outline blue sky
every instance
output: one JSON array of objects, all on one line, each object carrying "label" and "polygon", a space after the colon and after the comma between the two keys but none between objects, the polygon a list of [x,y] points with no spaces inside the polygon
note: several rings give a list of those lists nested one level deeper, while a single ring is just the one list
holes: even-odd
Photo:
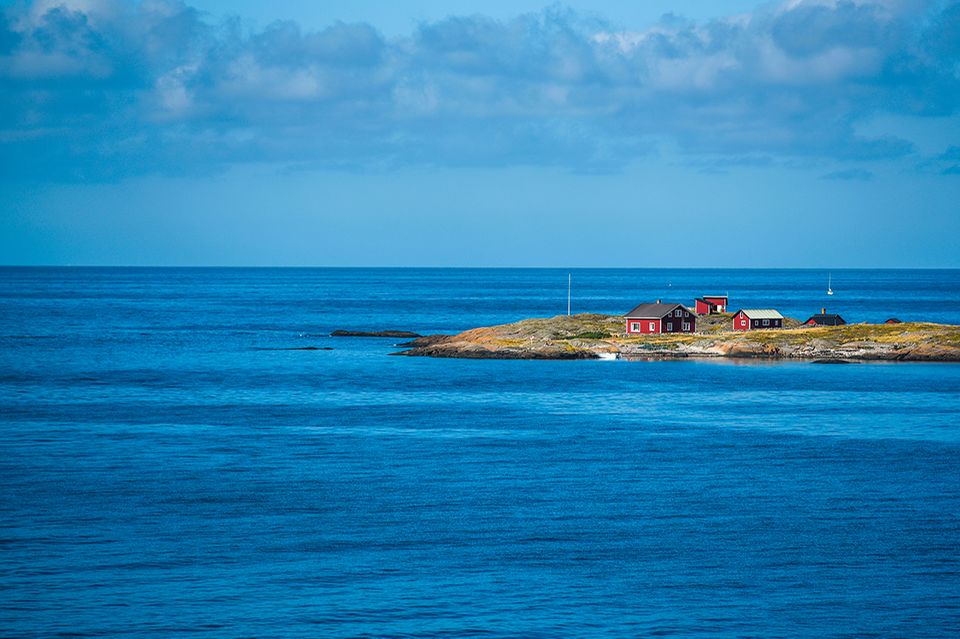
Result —
[{"label": "blue sky", "polygon": [[576,266],[960,267],[960,2],[908,0],[791,0],[784,2],[605,2],[550,4],[527,2],[357,2],[338,10],[295,2],[47,0],[2,4],[0,31],[0,264]]}]

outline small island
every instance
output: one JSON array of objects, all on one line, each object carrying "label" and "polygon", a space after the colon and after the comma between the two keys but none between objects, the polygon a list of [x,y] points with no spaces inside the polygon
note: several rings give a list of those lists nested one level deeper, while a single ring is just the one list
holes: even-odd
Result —
[{"label": "small island", "polygon": [[866,361],[960,361],[960,326],[929,323],[851,324],[836,326],[807,326],[794,319],[784,318],[782,328],[751,331],[733,331],[731,324],[733,314],[719,313],[698,319],[696,333],[626,334],[624,316],[588,314],[531,319],[497,326],[476,328],[454,335],[430,335],[402,344],[407,349],[394,355],[483,359],[632,359],[713,358],[791,359],[825,362]]}]

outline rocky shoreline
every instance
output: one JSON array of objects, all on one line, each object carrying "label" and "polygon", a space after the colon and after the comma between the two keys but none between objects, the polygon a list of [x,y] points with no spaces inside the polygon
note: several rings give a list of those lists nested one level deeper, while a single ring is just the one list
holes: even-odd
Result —
[{"label": "rocky shoreline", "polygon": [[857,324],[832,327],[807,327],[789,319],[783,329],[768,329],[743,332],[730,330],[729,316],[712,316],[697,323],[703,330],[693,334],[629,335],[624,334],[624,318],[616,316],[583,314],[524,320],[510,324],[472,329],[455,335],[424,336],[400,345],[406,349],[393,355],[444,358],[566,360],[589,359],[664,359],[689,358],[790,359],[834,363],[854,361],[960,361],[960,326],[927,323],[875,324]]}]

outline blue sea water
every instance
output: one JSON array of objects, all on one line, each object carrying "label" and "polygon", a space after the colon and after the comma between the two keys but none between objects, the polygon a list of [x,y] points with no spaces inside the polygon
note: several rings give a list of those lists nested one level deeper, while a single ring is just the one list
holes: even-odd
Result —
[{"label": "blue sea water", "polygon": [[[724,361],[616,362],[471,361],[390,357],[394,340],[328,337],[330,330],[396,328],[432,333],[566,312],[566,270],[343,269],[7,269],[0,278],[0,637],[954,637],[960,634],[960,365],[899,363],[825,366],[799,362],[743,363]],[[574,270],[573,311],[620,312],[655,298],[691,303],[696,294],[730,291],[732,307],[774,307],[801,320],[824,305],[853,322],[898,318],[960,323],[960,271],[835,271],[833,298],[825,297],[827,272],[787,270]],[[284,350],[308,345],[335,350]]]}]

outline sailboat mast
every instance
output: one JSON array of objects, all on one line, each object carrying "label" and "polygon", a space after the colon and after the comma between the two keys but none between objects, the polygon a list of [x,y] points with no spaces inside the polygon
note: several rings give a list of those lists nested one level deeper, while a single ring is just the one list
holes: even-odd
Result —
[{"label": "sailboat mast", "polygon": [[572,274],[568,273],[568,294],[567,315],[570,316],[571,314],[571,292]]}]

